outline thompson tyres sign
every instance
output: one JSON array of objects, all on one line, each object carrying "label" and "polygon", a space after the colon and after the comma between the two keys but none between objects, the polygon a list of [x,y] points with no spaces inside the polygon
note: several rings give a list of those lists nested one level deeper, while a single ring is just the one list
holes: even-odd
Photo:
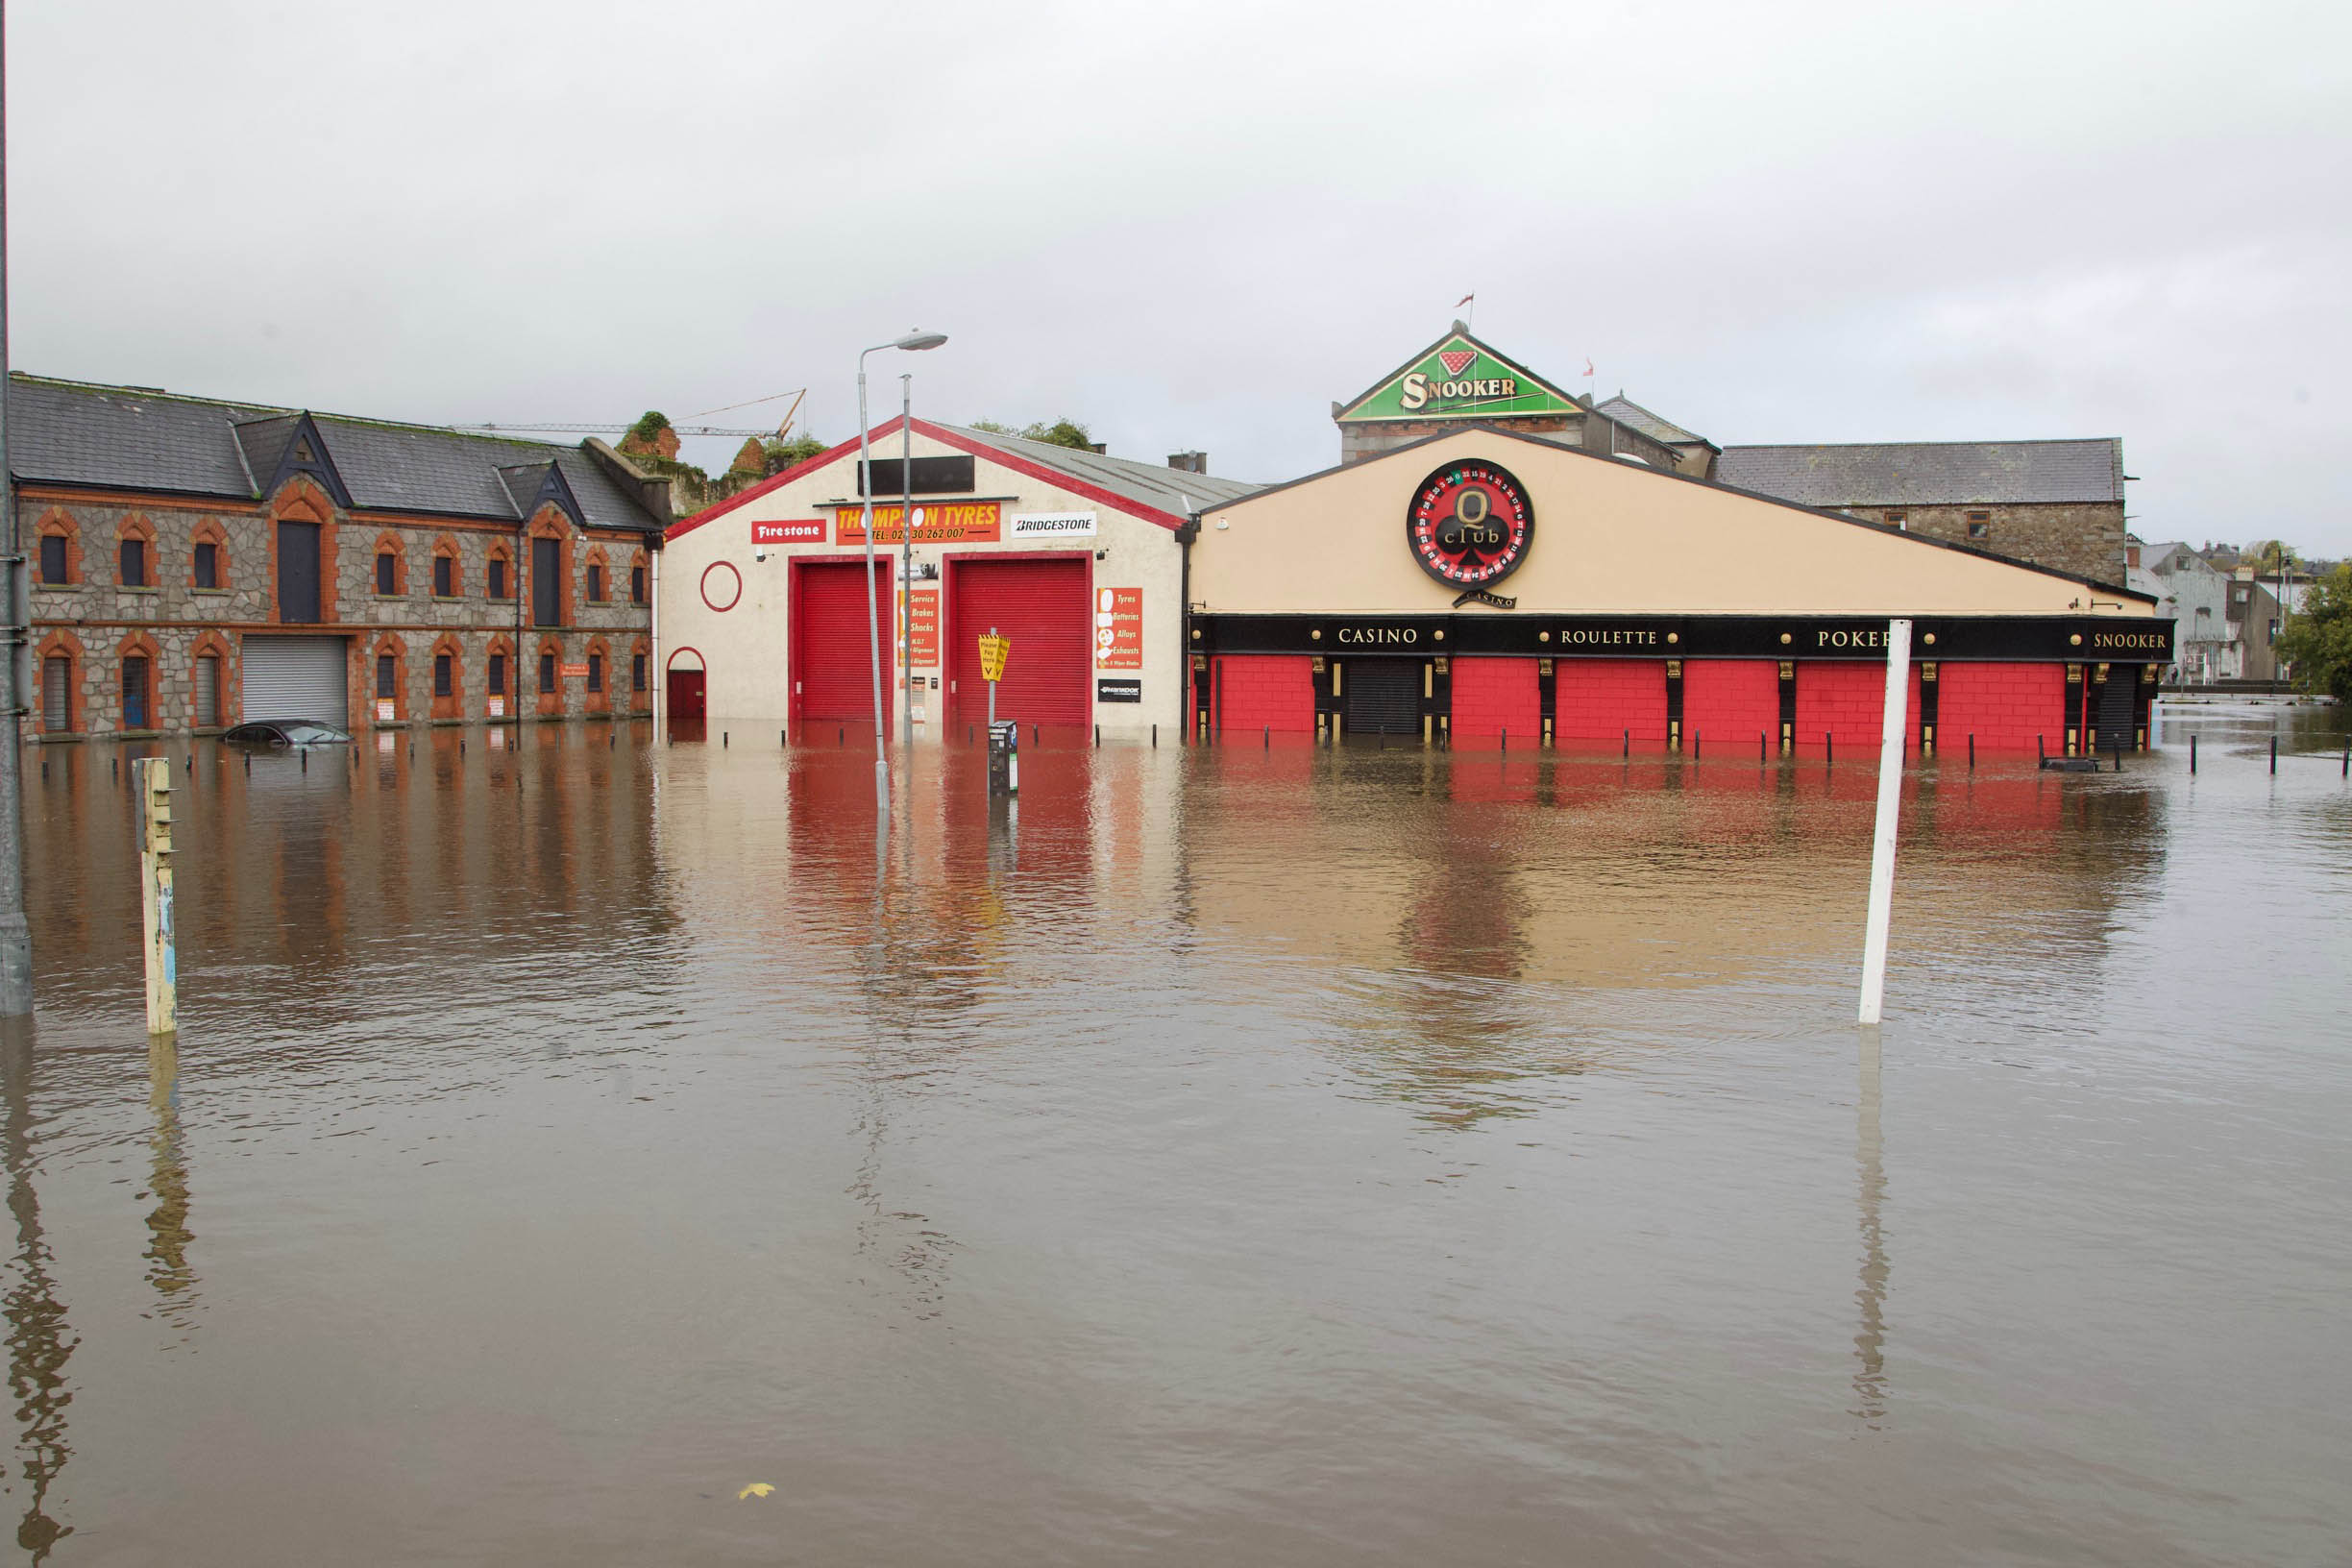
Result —
[{"label": "thompson tyres sign", "polygon": [[[1002,537],[1001,502],[937,502],[919,503],[914,508],[913,543],[994,543]],[[906,541],[905,505],[896,502],[873,505],[874,534],[876,544],[897,544]],[[838,544],[865,543],[863,507],[844,505],[836,509],[835,537]]]}]

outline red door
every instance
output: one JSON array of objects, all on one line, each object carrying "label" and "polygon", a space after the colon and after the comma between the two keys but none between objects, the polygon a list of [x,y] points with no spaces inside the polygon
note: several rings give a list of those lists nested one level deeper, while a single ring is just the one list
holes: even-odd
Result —
[{"label": "red door", "polygon": [[[870,723],[873,711],[873,648],[868,628],[868,591],[861,559],[828,560],[804,557],[794,560],[793,649],[794,714],[802,722],[864,720]],[[874,570],[875,607],[882,633],[880,645],[886,659],[892,647],[887,619],[891,611],[887,561],[877,560]],[[887,668],[884,673],[883,698],[886,723],[892,709],[894,681]]]},{"label": "red door", "polygon": [[996,701],[997,718],[1044,726],[1086,726],[1091,720],[1091,643],[1088,558],[962,560],[950,562],[952,602],[949,632],[954,644],[946,658],[954,688],[950,713],[958,723],[984,722],[988,707],[987,683],[981,674],[977,638],[992,628],[1010,639],[1011,647]]},{"label": "red door", "polygon": [[674,668],[667,672],[667,713],[673,738],[694,740],[702,738],[706,716],[706,674],[703,669]]}]

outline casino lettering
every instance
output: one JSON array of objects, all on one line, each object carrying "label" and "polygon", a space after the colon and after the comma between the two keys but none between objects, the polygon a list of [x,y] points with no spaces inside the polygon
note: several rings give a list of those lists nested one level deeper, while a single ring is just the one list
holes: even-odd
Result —
[{"label": "casino lettering", "polygon": [[1374,627],[1366,628],[1343,627],[1336,633],[1336,641],[1342,644],[1358,645],[1376,644],[1414,644],[1417,640],[1417,627]]}]

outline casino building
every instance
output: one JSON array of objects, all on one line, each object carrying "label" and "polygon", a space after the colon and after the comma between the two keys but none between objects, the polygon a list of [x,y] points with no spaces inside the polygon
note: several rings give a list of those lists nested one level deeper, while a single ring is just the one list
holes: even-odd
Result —
[{"label": "casino building", "polygon": [[1343,435],[1339,468],[1206,506],[1188,553],[1186,642],[1188,722],[1200,738],[1395,737],[1427,744],[1863,754],[1880,741],[1886,621],[1914,621],[1910,740],[1923,750],[2075,751],[2145,746],[2149,706],[2174,630],[2150,597],[2115,584],[1717,482],[1711,445],[1676,442],[1548,385],[1458,329],[1335,414]]}]

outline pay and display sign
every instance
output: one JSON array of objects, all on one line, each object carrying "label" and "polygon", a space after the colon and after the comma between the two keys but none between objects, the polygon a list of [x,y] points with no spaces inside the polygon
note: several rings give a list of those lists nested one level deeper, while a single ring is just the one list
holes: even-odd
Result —
[{"label": "pay and display sign", "polygon": [[977,640],[984,678],[991,682],[1001,681],[1010,648],[1010,639],[992,632],[979,636]]}]

